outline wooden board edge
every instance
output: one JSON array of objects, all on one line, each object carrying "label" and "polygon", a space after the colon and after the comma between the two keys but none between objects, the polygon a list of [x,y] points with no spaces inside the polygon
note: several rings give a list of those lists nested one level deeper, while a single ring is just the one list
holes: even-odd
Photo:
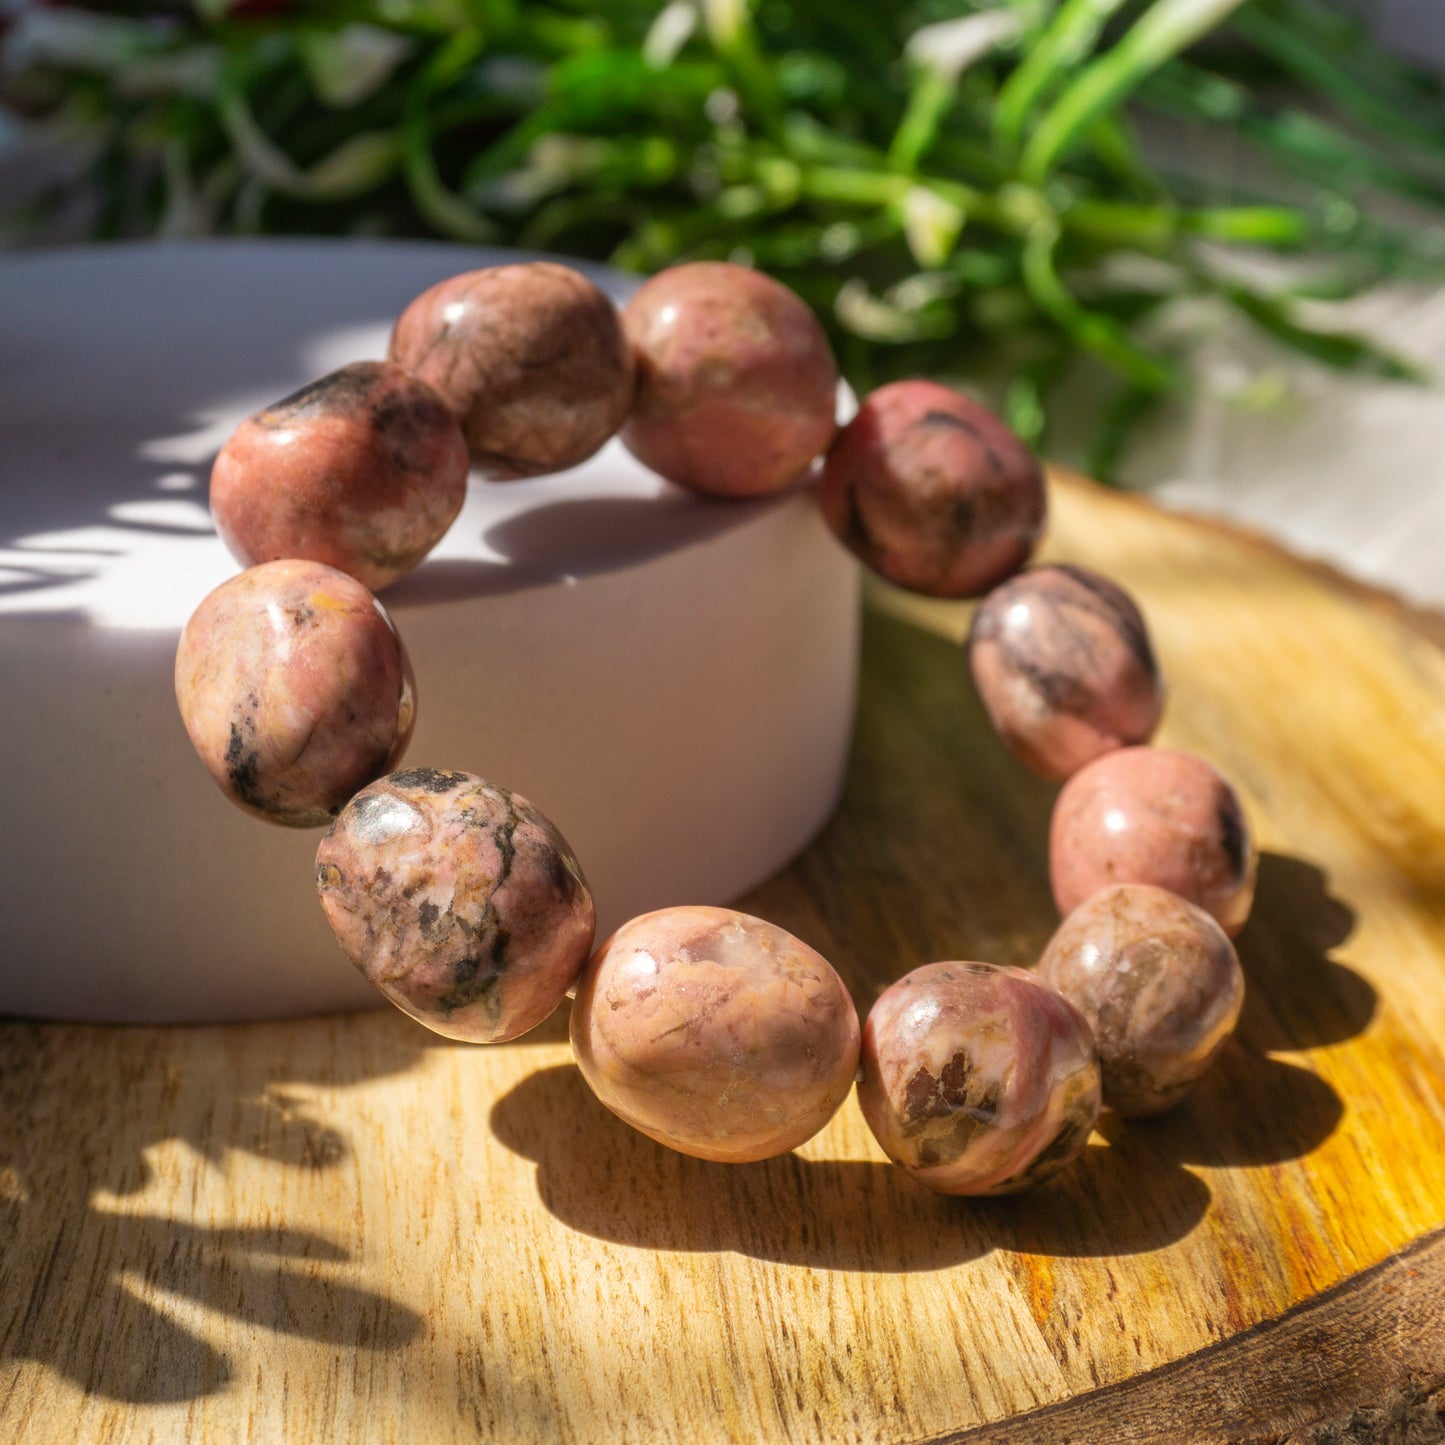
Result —
[{"label": "wooden board edge", "polygon": [[1128,1380],[998,1422],[930,1438],[918,1445],[1146,1445],[1274,1445],[1316,1424],[1375,1403],[1409,1380],[1430,1394],[1445,1386],[1445,1229],[1440,1229],[1330,1290],[1228,1340]]},{"label": "wooden board edge", "polygon": [[1175,517],[1243,546],[1268,554],[1273,559],[1292,564],[1332,589],[1355,600],[1371,610],[1384,613],[1416,633],[1445,649],[1445,611],[1411,600],[1387,588],[1356,578],[1333,563],[1299,552],[1250,525],[1207,512],[1164,504],[1145,493],[1105,486],[1071,470],[1051,465],[1048,469],[1051,480],[1066,487],[1103,494],[1133,506],[1147,508],[1166,517]]}]

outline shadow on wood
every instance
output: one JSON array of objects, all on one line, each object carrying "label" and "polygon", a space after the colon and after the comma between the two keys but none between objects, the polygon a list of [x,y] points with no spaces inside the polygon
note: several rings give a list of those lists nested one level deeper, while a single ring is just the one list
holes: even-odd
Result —
[{"label": "shadow on wood", "polygon": [[1348,941],[1355,928],[1355,912],[1331,891],[1324,871],[1303,858],[1271,852],[1261,853],[1256,896],[1249,923],[1236,942],[1248,987],[1239,1034],[1262,1049],[1302,1049],[1344,1042],[1363,1031],[1376,1013],[1376,990],[1359,973],[1330,957],[1330,951]]},{"label": "shadow on wood", "polygon": [[[841,808],[808,852],[738,905],[792,929],[835,962],[854,992],[862,1016],[885,986],[922,963],[953,957],[1031,967],[1059,921],[1048,879],[1047,836],[1056,789],[1031,775],[998,742],[972,686],[961,649],[944,635],[871,610],[865,614],[862,693],[857,738]],[[1355,912],[1331,891],[1323,870],[1301,857],[1263,853],[1254,914],[1239,943],[1248,989],[1239,1033],[1186,1103],[1160,1120],[1125,1127],[1106,1119],[1109,1140],[1143,1168],[1146,1154],[1167,1178],[1182,1164],[1262,1166],[1304,1156],[1326,1140],[1344,1117],[1337,1090],[1308,1069],[1269,1056],[1269,1052],[1344,1041],[1363,1031],[1375,1013],[1375,990],[1360,974],[1328,955],[1354,931]],[[1158,1229],[1162,1244],[1192,1208],[1185,1185],[1176,1197],[1176,1218]],[[1062,1232],[1024,1208],[1036,1240],[1069,1237]]]},{"label": "shadow on wood", "polygon": [[787,1264],[826,1269],[896,1273],[947,1269],[999,1248],[1049,1255],[1118,1255],[1160,1248],[1186,1235],[1204,1214],[1210,1198],[1206,1184],[1159,1153],[1125,1143],[1093,1146],[1055,1184],[1032,1195],[998,1200],[953,1199],[925,1190],[892,1165],[868,1159],[814,1159],[795,1153],[754,1164],[728,1165],[693,1159],[660,1146],[621,1122],[597,1101],[574,1066],[543,1068],[520,1082],[493,1106],[490,1126],[502,1144],[537,1163],[537,1191],[544,1206],[563,1223],[593,1237],[654,1251],[729,1251]]},{"label": "shadow on wood", "polygon": [[[289,1091],[306,1083],[308,1050],[300,1047],[283,1079],[272,1065],[248,1061],[239,1030],[145,1030],[6,1024],[7,1067],[0,1079],[0,1116],[7,1128],[0,1154],[0,1298],[17,1303],[4,1320],[0,1359],[35,1359],[97,1396],[140,1404],[185,1401],[222,1391],[235,1374],[231,1360],[174,1317],[202,1311],[354,1351],[395,1349],[418,1337],[423,1322],[414,1311],[347,1279],[353,1251],[335,1239],[282,1224],[237,1225],[139,1212],[126,1203],[151,1182],[156,1147],[178,1141],[218,1168],[234,1150],[283,1169],[312,1173],[335,1170],[350,1159],[349,1142]],[[369,1030],[370,1050],[331,1057],[313,1073],[347,1084],[402,1071],[419,1059],[426,1036],[383,1026]],[[112,1087],[75,1099],[75,1056],[83,1051],[89,1078],[109,1078]],[[104,1137],[105,1154],[75,1159],[69,1140]],[[84,1134],[68,1129],[65,1117],[78,1106],[92,1116]],[[317,1024],[287,1025],[300,1039]]]},{"label": "shadow on wood", "polygon": [[1305,1156],[1325,1142],[1341,1122],[1345,1108],[1336,1090],[1319,1076],[1300,1066],[1253,1052],[1236,1039],[1227,1044],[1209,1072],[1180,1106],[1155,1118],[1123,1121],[1106,1112],[1099,1128],[1112,1143],[1133,1135],[1171,1162],[1214,1167],[1247,1167],[1275,1164]]}]

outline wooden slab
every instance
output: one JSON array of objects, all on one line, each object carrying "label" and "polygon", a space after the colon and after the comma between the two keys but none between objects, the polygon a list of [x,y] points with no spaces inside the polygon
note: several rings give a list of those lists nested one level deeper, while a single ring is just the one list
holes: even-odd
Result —
[{"label": "wooden slab", "polygon": [[[389,1012],[265,1026],[162,1030],[0,1025],[0,1439],[17,1442],[213,1439],[687,1441],[1166,1440],[1279,1436],[1404,1378],[1445,1378],[1445,950],[1445,654],[1398,613],[1261,543],[1058,478],[1049,553],[1105,570],[1134,590],[1147,610],[1172,687],[1162,742],[1202,752],[1236,778],[1265,851],[1256,916],[1239,942],[1250,989],[1238,1039],[1190,1105],[1158,1122],[1104,1128],[1078,1166],[1032,1197],[976,1202],[932,1197],[885,1164],[853,1104],[796,1155],[741,1168],[682,1159],[629,1132],[591,1100],[570,1063],[562,1018],[515,1046],[447,1046]],[[868,622],[858,738],[844,807],[812,849],[743,904],[796,931],[839,963],[862,1007],[904,969],[941,956],[1030,963],[1054,925],[1043,858],[1052,790],[1023,773],[991,738],[955,647],[967,610],[878,593]]]}]

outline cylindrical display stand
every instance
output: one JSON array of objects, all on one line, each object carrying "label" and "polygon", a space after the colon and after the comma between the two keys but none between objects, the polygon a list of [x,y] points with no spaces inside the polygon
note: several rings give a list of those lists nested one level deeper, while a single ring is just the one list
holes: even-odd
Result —
[{"label": "cylindrical display stand", "polygon": [[[390,320],[416,292],[451,273],[515,256],[423,244],[213,243],[86,250],[11,258],[1,262],[0,517],[0,1013],[119,1022],[251,1018],[367,1005],[376,999],[333,942],[313,893],[314,831],[284,830],[246,817],[221,796],[190,749],[172,697],[172,664],[179,631],[196,602],[238,568],[215,537],[205,506],[210,459],[240,417],[344,362],[384,355]],[[614,443],[578,470],[529,483],[472,484],[463,514],[428,562],[382,595],[411,653],[418,681],[418,728],[404,763],[470,770],[527,796],[553,818],[573,845],[595,890],[604,932],[635,912],[678,902],[726,902],[788,861],[826,821],[840,790],[853,716],[858,628],[856,573],[800,489],[762,503],[728,504],[685,496],[647,472]],[[626,279],[592,272],[616,296]]]}]

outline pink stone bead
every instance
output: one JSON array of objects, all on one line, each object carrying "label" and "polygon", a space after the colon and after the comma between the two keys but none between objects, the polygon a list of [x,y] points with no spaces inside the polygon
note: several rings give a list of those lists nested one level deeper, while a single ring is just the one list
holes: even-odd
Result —
[{"label": "pink stone bead", "polygon": [[980,697],[1001,740],[1028,767],[1050,781],[1062,781],[1103,752],[1148,741],[1158,724],[1164,701],[1162,681],[1142,614],[1127,593],[1100,575],[1072,565],[1032,568],[993,589],[975,612],[968,642],[969,665]]},{"label": "pink stone bead", "polygon": [[830,450],[822,472],[817,498],[829,527],[867,566],[901,587],[940,597],[980,596],[1014,573],[1028,560],[1043,529],[1047,506],[1043,473],[1034,455],[1004,423],[978,404],[950,388],[928,381],[901,381],[871,392]]},{"label": "pink stone bead", "polygon": [[859,1101],[866,1120],[887,1156],[923,1185],[946,1194],[979,1195],[1014,1192],[1043,1181],[1062,1169],[1085,1147],[1100,1110],[1100,1070],[1088,1024],[1073,1006],[1027,971],[976,962],[938,962],[915,969],[889,987],[876,1002],[864,1026]]},{"label": "pink stone bead", "polygon": [[1050,830],[1050,869],[1055,902],[1065,916],[1099,889],[1117,883],[1146,883],[1167,889],[1210,913],[1233,938],[1246,922],[1254,894],[1257,859],[1239,797],[1225,778],[1205,761],[1187,753],[1133,746],[1104,754],[1070,778],[1055,803]]},{"label": "pink stone bead", "polygon": [[458,1040],[485,1043],[509,1040],[538,1025],[556,1009],[585,964],[594,937],[595,913],[591,893],[574,856],[558,829],[527,800],[465,772],[418,768],[392,774],[370,785],[347,804],[317,849],[317,885],[324,912],[347,957],[393,1004],[439,1034]]},{"label": "pink stone bead", "polygon": [[1234,1029],[1244,1000],[1244,978],[1233,946],[1214,918],[1171,892],[1150,885],[1123,884],[1098,891],[1070,914],[1045,948],[1036,973],[1072,1003],[1091,1024],[1100,1054],[1104,1103],[1123,1116],[1155,1114],[1175,1106],[1205,1072]]},{"label": "pink stone bead", "polygon": [[223,791],[239,806],[270,821],[300,827],[325,825],[355,791],[397,763],[410,738],[415,718],[415,686],[406,652],[387,613],[360,581],[320,563],[289,559],[256,566],[222,584],[201,603],[184,628],[176,657],[175,682],[178,706],[194,747]]},{"label": "pink stone bead", "polygon": [[837,370],[827,339],[810,310],[792,291],[761,272],[722,262],[697,262],[666,269],[644,284],[623,309],[623,323],[637,355],[637,397],[621,435],[626,446],[646,465],[685,489],[722,497],[754,497],[779,490],[802,474],[828,445],[835,434]]},{"label": "pink stone bead", "polygon": [[445,534],[464,503],[469,465],[465,441],[453,416],[434,390],[392,363],[362,362],[338,370],[241,422],[218,457],[212,471],[210,498],[217,531],[243,567],[284,558],[305,558],[345,571],[373,590],[384,587],[414,568]]},{"label": "pink stone bead", "polygon": [[571,1015],[571,1042],[583,1076],[604,1105],[633,1127],[670,1148],[701,1158],[726,1162],[754,1161],[783,1153],[806,1141],[828,1122],[852,1087],[859,1053],[858,1017],[845,986],[828,962],[801,941],[764,920],[717,907],[676,907],[635,917],[598,948],[579,986]]},{"label": "pink stone bead", "polygon": [[575,269],[551,262],[527,262],[463,273],[433,286],[410,303],[395,325],[389,356],[435,388],[458,417],[478,471],[492,480],[505,480],[559,471],[586,460],[614,435],[626,415],[633,396],[633,357],[613,304],[599,288]]}]

